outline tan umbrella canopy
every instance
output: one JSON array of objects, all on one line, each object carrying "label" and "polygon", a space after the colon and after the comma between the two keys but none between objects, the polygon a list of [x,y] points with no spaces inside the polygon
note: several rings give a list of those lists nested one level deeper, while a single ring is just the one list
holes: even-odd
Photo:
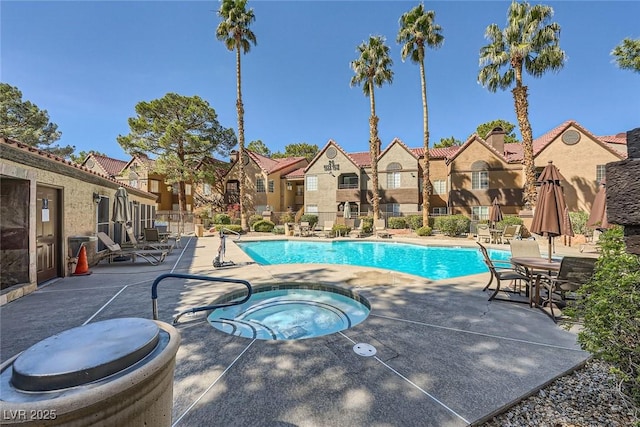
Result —
[{"label": "tan umbrella canopy", "polygon": [[346,219],[350,219],[351,217],[351,213],[350,204],[349,202],[345,202],[344,204],[343,217]]},{"label": "tan umbrella canopy", "polygon": [[497,197],[496,196],[493,200],[492,206],[490,211],[489,220],[493,225],[495,228],[495,224],[503,220],[503,216],[499,202]]},{"label": "tan umbrella canopy", "polygon": [[[122,225],[129,223],[132,221],[131,207],[130,207],[128,194],[125,188],[119,187],[115,194],[113,209],[112,221],[117,224],[120,224],[120,231],[122,231]],[[124,237],[122,236],[120,240],[122,244],[124,241]]]},{"label": "tan umbrella canopy", "polygon": [[606,203],[606,183],[604,179],[600,183],[600,188],[594,200],[594,202],[590,212],[590,215],[586,224],[588,227],[592,227],[598,229],[605,229],[611,227],[607,220]]},{"label": "tan umbrella canopy", "polygon": [[560,183],[564,178],[550,160],[548,164],[544,169],[537,181],[541,184],[538,193],[538,197],[530,231],[548,237],[548,254],[549,260],[551,260],[552,248],[552,238],[561,235],[570,236],[574,235],[569,217],[565,199],[562,187]]}]

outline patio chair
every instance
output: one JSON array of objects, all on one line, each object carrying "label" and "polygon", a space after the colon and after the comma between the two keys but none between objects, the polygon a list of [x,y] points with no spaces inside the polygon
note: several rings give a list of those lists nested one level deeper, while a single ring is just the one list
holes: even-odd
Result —
[{"label": "patio chair", "polygon": [[[477,242],[483,255],[483,259],[491,274],[489,282],[487,284],[482,290],[484,291],[488,290],[495,277],[497,283],[493,293],[489,298],[489,301],[496,299],[506,301],[528,303],[528,300],[521,300],[496,298],[497,294],[501,291],[501,281],[508,281],[514,284],[513,289],[506,289],[503,291],[520,294],[521,290],[521,285],[524,281],[527,285],[528,290],[531,282],[530,277],[514,269],[508,260],[494,260],[490,258],[487,250],[481,243]],[[520,286],[516,287],[516,281]]]},{"label": "patio chair", "polygon": [[375,228],[376,236],[379,238],[390,238],[393,236],[387,231],[384,219],[379,219],[375,221]]},{"label": "patio chair", "polygon": [[366,235],[363,228],[364,221],[360,219],[359,221],[358,219],[358,226],[350,231],[349,236],[350,237],[362,238]]},{"label": "patio chair", "polygon": [[[534,240],[512,240],[510,242],[511,256],[515,258],[524,257],[531,258],[529,257],[537,258],[541,258],[540,245]],[[531,276],[531,272],[530,272],[522,267],[517,266],[516,269],[523,273]]]},{"label": "patio chair", "polygon": [[490,243],[492,240],[492,238],[489,227],[487,224],[478,224],[476,233],[477,235],[477,242],[481,242],[482,241],[486,243]]},{"label": "patio chair", "polygon": [[507,225],[504,229],[502,235],[502,243],[508,243],[513,240],[519,239],[520,237],[520,233],[521,225]]},{"label": "patio chair", "polygon": [[113,262],[113,259],[117,257],[131,257],[133,263],[135,263],[138,256],[144,259],[152,265],[156,265],[164,261],[168,251],[155,249],[147,250],[132,248],[128,249],[124,249],[118,244],[113,241],[108,235],[103,232],[98,232],[97,235],[98,239],[106,246],[108,251],[102,258],[106,257],[109,263]]},{"label": "patio chair", "polygon": [[312,231],[310,225],[310,223],[304,221],[300,223],[300,233],[302,237],[307,237],[312,236]]},{"label": "patio chair", "polygon": [[333,230],[334,222],[335,221],[329,220],[325,220],[324,223],[322,231],[324,237],[331,238],[335,235]]},{"label": "patio chair", "polygon": [[[549,315],[557,324],[557,318],[554,309],[566,306],[567,301],[571,295],[575,300],[575,291],[590,281],[593,275],[597,258],[577,257],[566,256],[562,259],[559,272],[555,275],[550,275],[543,273],[539,273],[536,277],[535,285],[537,289],[546,289],[546,295],[541,295],[541,305],[547,315]],[[548,312],[545,308],[549,308]]]},{"label": "patio chair", "polygon": [[[160,232],[157,228],[145,228],[143,232],[144,234],[144,241],[150,244],[162,244],[170,246],[169,253],[174,247],[179,246],[180,235],[175,236],[173,235],[167,234],[165,238],[163,239]],[[168,240],[174,240],[174,243],[172,243]]]},{"label": "patio chair", "polygon": [[140,249],[144,250],[145,249],[166,250],[169,254],[175,245],[172,243],[157,241],[149,241],[145,239],[144,241],[138,241],[133,230],[131,226],[125,226],[126,232],[129,238],[130,244],[132,246],[126,246],[122,245],[124,249],[131,248]]}]

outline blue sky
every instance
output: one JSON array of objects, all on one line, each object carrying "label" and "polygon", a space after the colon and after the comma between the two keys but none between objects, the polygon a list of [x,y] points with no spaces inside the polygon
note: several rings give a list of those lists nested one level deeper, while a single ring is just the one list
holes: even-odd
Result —
[{"label": "blue sky", "polygon": [[[46,110],[62,132],[61,145],[76,145],[76,151],[94,149],[121,160],[129,159],[115,139],[130,132],[126,119],[134,116],[136,103],[156,99],[171,91],[186,96],[197,95],[210,102],[223,126],[237,129],[235,55],[215,39],[219,2],[207,1],[82,1],[3,1],[0,5],[1,33],[1,81],[20,88],[24,98]],[[394,83],[376,90],[377,115],[383,148],[396,136],[412,147],[422,147],[422,114],[418,65],[400,60],[400,47],[396,42],[399,16],[419,3],[414,1],[256,1],[248,1],[257,18],[252,28],[259,42],[242,60],[246,142],[260,139],[273,151],[283,151],[286,144],[305,142],[323,147],[331,138],[349,152],[367,151],[369,104],[360,87],[349,87],[353,72],[348,64],[357,57],[356,47],[371,35],[385,35],[393,58]],[[529,89],[529,112],[535,138],[572,118],[597,136],[627,131],[640,125],[640,74],[616,68],[609,53],[624,37],[640,38],[640,1],[547,1],[555,10],[554,20],[561,25],[561,45],[569,58],[563,70],[536,79],[524,76]],[[446,40],[439,50],[428,50],[426,61],[431,144],[451,135],[464,141],[481,123],[500,118],[517,124],[511,91],[490,92],[477,83],[479,49],[486,44],[483,33],[491,22],[504,27],[509,1],[432,1],[424,4],[434,10]]]}]

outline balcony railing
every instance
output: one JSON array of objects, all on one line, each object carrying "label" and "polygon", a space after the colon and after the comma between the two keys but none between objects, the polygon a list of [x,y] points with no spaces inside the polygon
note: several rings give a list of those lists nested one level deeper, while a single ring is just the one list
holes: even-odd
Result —
[{"label": "balcony railing", "polygon": [[359,184],[357,183],[352,184],[350,183],[340,183],[342,184],[338,184],[338,189],[355,189],[359,188]]}]

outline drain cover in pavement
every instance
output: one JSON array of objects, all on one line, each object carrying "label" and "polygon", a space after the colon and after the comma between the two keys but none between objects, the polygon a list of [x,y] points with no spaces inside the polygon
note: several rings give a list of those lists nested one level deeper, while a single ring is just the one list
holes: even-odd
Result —
[{"label": "drain cover in pavement", "polygon": [[359,343],[355,345],[354,345],[353,349],[356,354],[367,357],[374,356],[376,353],[376,348],[373,346],[369,344],[363,343]]}]

